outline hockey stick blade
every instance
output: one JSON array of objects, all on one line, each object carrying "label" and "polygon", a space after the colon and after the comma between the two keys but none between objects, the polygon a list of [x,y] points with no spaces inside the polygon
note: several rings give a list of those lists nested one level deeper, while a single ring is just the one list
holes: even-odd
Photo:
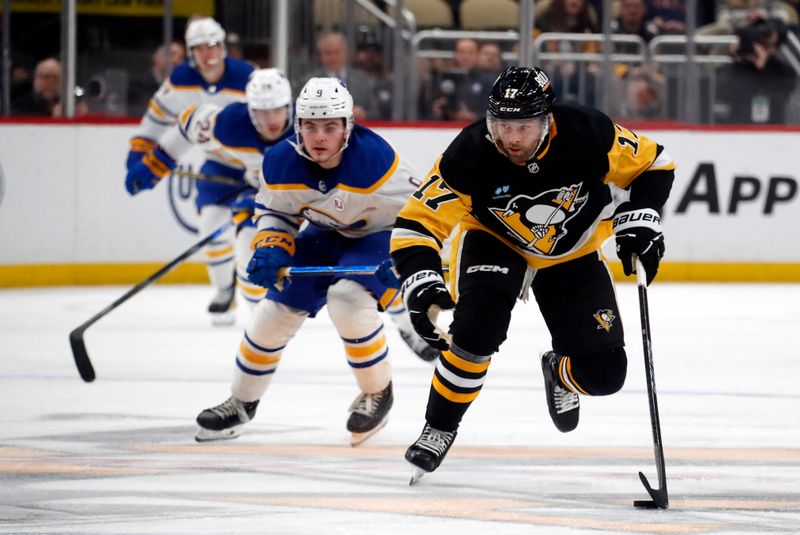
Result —
[{"label": "hockey stick blade", "polygon": [[72,352],[75,363],[81,377],[86,382],[90,382],[94,381],[96,377],[94,368],[89,358],[85,343],[83,337],[84,327],[83,325],[70,332],[69,339]]},{"label": "hockey stick blade", "polygon": [[653,489],[646,477],[642,472],[639,472],[640,479],[653,501],[647,500],[634,500],[634,507],[638,508],[655,509],[667,509],[669,505],[668,494],[666,488]]}]

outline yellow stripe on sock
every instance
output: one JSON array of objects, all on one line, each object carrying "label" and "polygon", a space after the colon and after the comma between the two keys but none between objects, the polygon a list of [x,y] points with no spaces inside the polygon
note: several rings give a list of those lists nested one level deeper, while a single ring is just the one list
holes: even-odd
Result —
[{"label": "yellow stripe on sock", "polygon": [[491,360],[481,363],[476,363],[468,361],[456,355],[449,350],[446,350],[441,353],[447,361],[457,368],[472,373],[480,373],[485,372],[488,368]]}]

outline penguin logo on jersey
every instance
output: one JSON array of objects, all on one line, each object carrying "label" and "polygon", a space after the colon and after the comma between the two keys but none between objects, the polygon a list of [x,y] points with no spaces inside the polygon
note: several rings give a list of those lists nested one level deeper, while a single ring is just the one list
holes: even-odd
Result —
[{"label": "penguin logo on jersey", "polygon": [[599,323],[596,329],[603,329],[607,332],[609,332],[616,317],[611,309],[599,309],[593,316],[595,320]]},{"label": "penguin logo on jersey", "polygon": [[534,197],[519,195],[510,200],[505,208],[493,208],[489,209],[505,226],[509,232],[529,250],[543,254],[553,254],[555,244],[568,232],[564,225],[579,212],[588,199],[588,195],[579,196],[582,183],[546,191]]}]

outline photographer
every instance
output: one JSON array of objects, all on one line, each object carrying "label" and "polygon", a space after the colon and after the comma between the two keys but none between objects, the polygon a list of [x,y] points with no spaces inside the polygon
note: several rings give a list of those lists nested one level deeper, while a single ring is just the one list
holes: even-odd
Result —
[{"label": "photographer", "polygon": [[786,36],[786,27],[781,21],[773,19],[756,19],[753,23],[743,28],[738,32],[739,42],[733,51],[734,62],[719,69],[717,74],[718,100],[715,106],[716,120],[722,123],[753,124],[784,124],[787,104],[796,84],[797,78],[796,73],[777,56],[780,46]]}]

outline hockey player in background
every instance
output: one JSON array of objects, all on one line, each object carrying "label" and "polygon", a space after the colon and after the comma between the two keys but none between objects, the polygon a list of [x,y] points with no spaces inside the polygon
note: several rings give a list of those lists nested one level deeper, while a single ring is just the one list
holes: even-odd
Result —
[{"label": "hockey player in background", "polygon": [[[231,210],[252,212],[264,154],[292,133],[292,92],[288,79],[282,71],[273,68],[256,70],[252,73],[245,89],[246,102],[235,102],[221,108],[214,104],[191,105],[180,113],[178,122],[142,160],[131,166],[126,177],[126,185],[131,190],[152,187],[176,168],[176,162],[193,144],[201,147],[208,156],[201,173],[225,177],[241,182],[241,186],[216,183],[198,182],[197,208],[203,216],[200,220],[201,233],[205,235],[211,233],[231,217]],[[235,276],[241,293],[246,301],[255,304],[263,297],[265,290],[249,280],[246,270],[251,254],[250,242],[255,234],[255,226],[248,220],[237,229],[231,229],[214,241],[206,252],[212,278],[216,285],[229,294],[223,300],[224,306],[213,306],[209,309],[215,324],[231,324],[235,319],[235,311],[232,307],[234,286],[228,278],[228,271],[235,265]]]},{"label": "hockey player in background", "polygon": [[[186,45],[189,52],[187,61],[175,67],[170,76],[153,96],[136,134],[130,141],[130,150],[126,161],[128,171],[139,161],[151,168],[155,174],[164,170],[165,164],[156,151],[157,145],[168,130],[176,124],[181,113],[189,107],[207,103],[221,108],[232,102],[245,102],[245,86],[253,69],[250,64],[242,60],[226,57],[225,44],[225,30],[212,18],[200,18],[189,23],[185,35]],[[210,279],[216,292],[208,308],[211,315],[226,314],[234,303],[234,265],[232,258],[233,236],[229,235],[208,245],[203,251]],[[216,199],[229,193],[216,185],[199,182],[198,188],[203,204],[198,204],[200,233],[208,234],[220,226],[229,216],[228,207],[216,205]],[[154,186],[157,181],[144,177],[140,179],[128,175],[125,182],[126,189],[132,195]],[[208,161],[201,168],[201,173],[218,174],[218,162]]]},{"label": "hockey player in background", "polygon": [[294,125],[296,138],[275,146],[264,158],[255,216],[258,232],[253,240],[254,254],[247,268],[251,280],[269,290],[257,307],[239,345],[231,397],[220,405],[201,412],[196,420],[200,427],[195,437],[199,442],[237,437],[245,424],[252,419],[278,365],[282,352],[306,319],[315,316],[324,305],[343,343],[348,365],[354,374],[360,392],[352,404],[346,427],[352,434],[352,445],[359,444],[383,427],[393,402],[390,364],[383,324],[378,312],[396,298],[398,289],[386,287],[375,275],[282,279],[281,268],[292,266],[379,264],[388,259],[391,228],[400,209],[417,184],[414,172],[384,139],[364,126],[354,125],[352,97],[342,83],[334,78],[311,78],[297,97]]},{"label": "hockey player in background", "polygon": [[[547,405],[554,424],[562,433],[576,429],[579,415],[579,395],[612,395],[623,386],[627,365],[622,324],[611,275],[599,247],[615,233],[618,254],[626,274],[631,274],[634,254],[645,267],[648,285],[655,277],[664,248],[659,215],[672,187],[675,164],[660,145],[619,125],[597,110],[553,104],[555,96],[548,76],[538,68],[511,67],[498,76],[491,91],[486,118],[463,129],[438,160],[430,174],[399,214],[391,240],[392,259],[401,278],[403,295],[417,333],[443,352],[432,378],[423,433],[404,455],[416,468],[412,481],[438,467],[454,441],[462,417],[481,390],[492,356],[505,339],[516,298],[526,299],[531,287],[552,339],[552,349],[541,354]],[[458,222],[461,228],[453,243],[450,292],[443,280],[438,248]],[[431,317],[439,309],[454,309],[454,318],[447,335],[436,327]],[[615,208],[610,185],[628,190],[630,198]]]}]

